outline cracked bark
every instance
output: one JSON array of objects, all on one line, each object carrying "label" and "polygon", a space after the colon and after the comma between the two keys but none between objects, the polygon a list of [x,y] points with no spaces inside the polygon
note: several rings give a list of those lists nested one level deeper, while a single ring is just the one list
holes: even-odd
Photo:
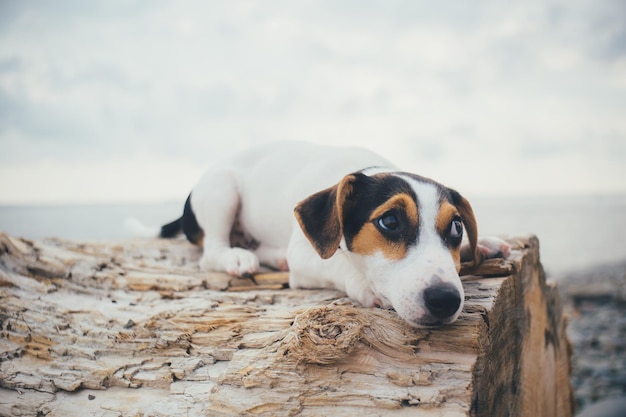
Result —
[{"label": "cracked bark", "polygon": [[181,240],[150,240],[98,243],[82,243],[53,239],[35,242],[0,234],[0,415],[97,416],[142,415],[351,415],[498,416],[571,416],[573,403],[569,377],[569,346],[557,291],[546,283],[539,260],[538,241],[532,237],[513,239],[516,248],[510,261],[490,260],[463,278],[467,303],[457,323],[437,329],[411,329],[393,311],[361,308],[334,290],[287,290],[285,274],[263,274],[250,281],[198,270],[199,249]]}]

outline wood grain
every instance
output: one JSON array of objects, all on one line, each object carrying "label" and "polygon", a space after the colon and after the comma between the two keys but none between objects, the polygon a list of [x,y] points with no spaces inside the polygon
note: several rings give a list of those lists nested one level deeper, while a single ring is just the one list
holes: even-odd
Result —
[{"label": "wood grain", "polygon": [[456,323],[436,329],[416,329],[409,327],[392,311],[359,307],[335,290],[288,290],[286,273],[259,274],[252,279],[236,279],[224,274],[202,272],[198,268],[199,249],[182,240],[141,240],[117,242],[73,242],[54,239],[35,242],[0,234],[0,415],[94,416],[295,415],[353,415],[498,416],[571,416],[573,404],[569,376],[569,348],[556,289],[546,284],[539,260],[538,242],[534,237],[518,238],[511,260],[488,261],[463,278],[467,301],[463,313]]}]

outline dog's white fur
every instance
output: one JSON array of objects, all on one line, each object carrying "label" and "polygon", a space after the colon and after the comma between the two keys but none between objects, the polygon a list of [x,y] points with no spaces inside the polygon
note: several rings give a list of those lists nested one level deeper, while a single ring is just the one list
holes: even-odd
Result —
[{"label": "dog's white fur", "polygon": [[[205,232],[201,267],[208,270],[222,270],[234,275],[240,275],[257,272],[260,263],[284,270],[287,262],[293,275],[297,262],[287,261],[287,252],[294,233],[299,229],[293,215],[293,210],[297,203],[309,195],[335,184],[347,174],[371,166],[392,166],[389,162],[372,152],[358,148],[333,148],[298,142],[277,142],[240,153],[224,160],[208,169],[194,187],[191,196],[191,205],[199,224]],[[238,210],[240,221],[246,232],[260,242],[260,247],[253,252],[230,247],[229,234]]]},{"label": "dog's white fur", "polygon": [[[418,243],[410,247],[401,260],[389,260],[380,252],[364,255],[348,251],[344,240],[337,251],[328,259],[322,259],[294,218],[293,210],[298,203],[312,194],[337,184],[347,174],[361,170],[367,175],[397,171],[391,163],[373,152],[357,148],[335,148],[296,142],[282,142],[267,145],[238,154],[211,167],[201,178],[191,192],[190,203],[199,225],[203,229],[201,268],[208,270],[221,270],[233,275],[243,275],[257,272],[261,263],[290,272],[290,288],[337,288],[363,305],[395,308],[399,315],[413,325],[430,325],[422,294],[425,288],[433,284],[434,276],[439,283],[449,284],[459,292],[462,306],[445,322],[452,322],[459,316],[462,307],[463,291],[456,265],[448,248],[443,245],[435,227],[440,201],[435,185],[408,177],[403,178],[413,189],[419,200],[420,237]],[[229,235],[237,212],[242,228],[259,242],[260,246],[254,250],[230,247]],[[504,242],[486,240],[487,250],[507,251]]]}]

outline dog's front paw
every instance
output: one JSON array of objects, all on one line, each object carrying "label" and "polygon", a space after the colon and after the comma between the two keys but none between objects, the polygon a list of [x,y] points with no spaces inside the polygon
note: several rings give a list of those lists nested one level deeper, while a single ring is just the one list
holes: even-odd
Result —
[{"label": "dog's front paw", "polygon": [[485,259],[498,258],[503,258],[505,259],[509,257],[511,252],[511,245],[505,241],[497,237],[493,236],[489,236],[487,237],[479,237],[477,244],[478,249],[483,255]]},{"label": "dog's front paw", "polygon": [[241,276],[258,272],[259,268],[259,259],[255,254],[247,250],[239,248],[232,248],[223,256],[222,261],[224,270],[231,275],[237,276]]},{"label": "dog's front paw", "polygon": [[204,254],[200,262],[201,268],[205,270],[219,270],[224,271],[233,276],[242,276],[258,272],[259,268],[259,259],[255,254],[247,250],[240,248],[230,248],[219,252],[219,254]]}]

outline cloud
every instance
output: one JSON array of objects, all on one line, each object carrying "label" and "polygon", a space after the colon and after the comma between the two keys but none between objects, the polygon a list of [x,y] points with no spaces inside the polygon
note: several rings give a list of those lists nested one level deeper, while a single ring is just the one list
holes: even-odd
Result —
[{"label": "cloud", "polygon": [[123,158],[104,158],[97,161],[85,161],[69,164],[53,160],[43,160],[36,163],[6,164],[0,166],[0,193],[3,197],[3,204],[66,203],[70,204],[89,203],[114,203],[134,201],[183,201],[202,172],[202,167],[179,159],[145,156],[130,160]]},{"label": "cloud", "polygon": [[[299,139],[331,144],[369,146],[403,166],[419,166],[450,179],[461,177],[471,184],[481,184],[482,192],[500,192],[485,172],[473,174],[470,166],[491,164],[494,158],[504,161],[502,168],[551,159],[569,172],[587,158],[600,161],[626,159],[626,121],[626,70],[624,7],[621,1],[562,0],[469,4],[399,0],[365,4],[359,1],[333,2],[246,1],[173,3],[148,1],[91,3],[65,1],[0,3],[0,131],[1,163],[12,166],[51,160],[58,164],[99,163],[120,158],[152,157],[158,159],[186,160],[194,166],[204,164],[227,151],[274,139]],[[557,190],[561,184],[544,181],[541,188]],[[626,185],[616,184],[613,189],[626,192]],[[606,176],[621,174],[602,170]],[[610,180],[593,176],[598,182]]]}]

